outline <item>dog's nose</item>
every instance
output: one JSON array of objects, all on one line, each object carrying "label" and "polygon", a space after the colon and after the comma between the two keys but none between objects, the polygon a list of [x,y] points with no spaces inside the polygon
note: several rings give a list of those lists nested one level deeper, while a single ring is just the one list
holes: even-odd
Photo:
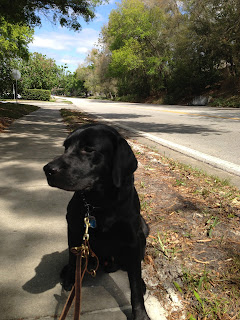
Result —
[{"label": "dog's nose", "polygon": [[48,164],[44,166],[43,169],[46,175],[50,176],[53,175],[57,174],[60,170],[59,169],[59,168],[52,166]]}]

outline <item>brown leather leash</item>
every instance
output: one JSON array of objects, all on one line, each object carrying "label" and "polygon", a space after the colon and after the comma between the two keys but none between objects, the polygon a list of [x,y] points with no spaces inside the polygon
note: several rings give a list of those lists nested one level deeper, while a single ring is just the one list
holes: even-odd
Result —
[{"label": "brown leather leash", "polygon": [[[66,317],[73,302],[75,297],[74,316],[74,320],[80,320],[81,302],[81,297],[82,281],[84,276],[86,272],[90,274],[94,277],[99,266],[99,262],[98,258],[95,254],[90,247],[89,240],[89,235],[88,231],[90,224],[89,217],[85,217],[84,221],[86,226],[85,233],[83,237],[83,244],[79,247],[75,247],[71,248],[71,252],[76,255],[76,264],[75,279],[75,283],[72,289],[66,302],[62,312],[58,320],[64,320]],[[96,259],[96,265],[95,269],[89,270],[88,269],[89,256]],[[85,261],[84,266],[82,271],[83,258]]]}]

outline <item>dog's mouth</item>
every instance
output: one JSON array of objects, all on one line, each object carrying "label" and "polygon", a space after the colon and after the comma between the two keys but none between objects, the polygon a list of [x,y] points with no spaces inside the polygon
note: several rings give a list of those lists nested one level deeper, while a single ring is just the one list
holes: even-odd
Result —
[{"label": "dog's mouth", "polygon": [[79,191],[90,191],[93,187],[94,183],[88,182],[90,183],[79,183],[75,185],[74,184],[66,183],[65,183],[61,181],[55,181],[50,178],[47,178],[47,179],[49,186],[60,189],[67,191],[74,191],[72,192]]},{"label": "dog's mouth", "polygon": [[93,188],[95,183],[98,179],[90,176],[88,177],[76,177],[72,178],[68,176],[67,172],[64,171],[66,170],[60,170],[52,169],[49,165],[45,165],[43,169],[45,173],[49,186],[61,189],[67,191],[89,191]]}]

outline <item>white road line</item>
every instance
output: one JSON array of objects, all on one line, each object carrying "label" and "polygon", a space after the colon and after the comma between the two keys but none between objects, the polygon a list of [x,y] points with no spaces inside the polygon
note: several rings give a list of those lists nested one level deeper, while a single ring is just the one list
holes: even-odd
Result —
[{"label": "white road line", "polygon": [[193,158],[201,161],[228,172],[240,176],[240,166],[235,164],[210,155],[208,155],[199,151],[183,146],[155,136],[154,135],[142,132],[139,132],[139,134],[151,140],[161,144],[164,146],[182,153]]},{"label": "white road line", "polygon": [[157,137],[154,135],[141,131],[134,129],[113,120],[101,117],[103,121],[111,122],[118,126],[123,128],[124,129],[134,132],[136,134],[146,138],[164,146],[188,156],[201,161],[208,164],[212,165],[212,166],[236,175],[240,176],[240,166],[213,156],[208,155],[199,151],[183,146],[167,140]]}]

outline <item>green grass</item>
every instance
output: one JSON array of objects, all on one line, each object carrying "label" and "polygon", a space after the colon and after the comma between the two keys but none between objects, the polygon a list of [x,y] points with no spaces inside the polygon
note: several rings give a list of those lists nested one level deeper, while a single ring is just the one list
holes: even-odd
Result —
[{"label": "green grass", "polygon": [[[237,316],[232,319],[239,319],[240,312],[236,311],[237,308],[236,301],[239,301],[239,291],[237,288],[237,280],[239,283],[239,280],[233,279],[231,273],[233,271],[229,270],[229,274],[226,274],[224,279],[218,279],[206,268],[200,272],[196,272],[192,270],[183,270],[183,286],[179,289],[177,288],[179,292],[183,293],[184,296],[193,301],[191,313],[192,318],[188,319],[211,319],[215,320],[223,319],[230,319],[229,317],[225,318],[225,314],[231,314]],[[222,284],[222,295],[214,293],[216,287]],[[192,316],[193,313],[196,317],[199,315],[203,316],[200,318],[196,318]],[[231,287],[228,286],[231,282]],[[235,286],[236,290],[233,290]]]}]

